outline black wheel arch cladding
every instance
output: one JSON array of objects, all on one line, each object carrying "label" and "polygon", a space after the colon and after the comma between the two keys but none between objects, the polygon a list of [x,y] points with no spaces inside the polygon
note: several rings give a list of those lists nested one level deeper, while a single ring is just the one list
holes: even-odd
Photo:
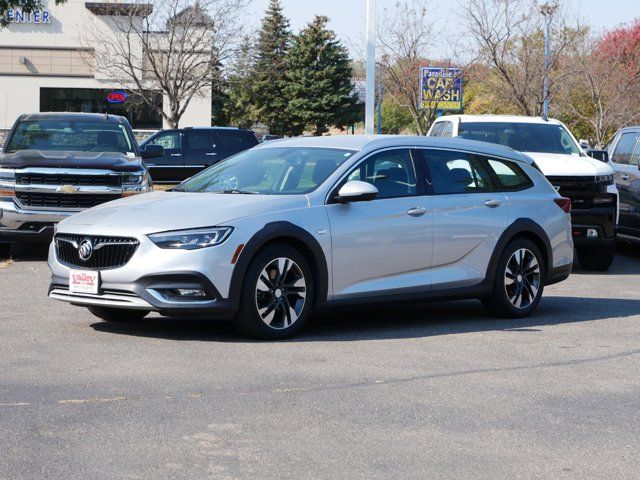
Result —
[{"label": "black wheel arch cladding", "polygon": [[327,300],[328,280],[328,270],[326,257],[322,248],[316,239],[307,231],[287,221],[271,222],[255,234],[246,244],[239,257],[232,275],[229,296],[230,300],[239,305],[240,298],[246,271],[257,252],[270,243],[281,243],[289,245],[298,250],[307,260],[314,276],[315,300],[317,304],[323,303]]}]

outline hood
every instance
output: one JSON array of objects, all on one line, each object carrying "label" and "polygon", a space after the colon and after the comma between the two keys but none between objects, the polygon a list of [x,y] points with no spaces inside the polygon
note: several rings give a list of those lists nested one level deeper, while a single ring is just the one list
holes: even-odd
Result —
[{"label": "hood", "polygon": [[533,152],[522,152],[532,158],[539,167],[545,176],[585,176],[608,175],[613,174],[613,170],[607,164],[587,156],[581,156],[566,154],[556,154]]},{"label": "hood", "polygon": [[134,196],[106,203],[77,214],[59,223],[59,229],[66,232],[82,233],[88,228],[114,227],[119,230],[126,229],[144,234],[156,232],[212,226],[221,226],[240,218],[274,212],[307,207],[308,203],[305,195],[285,196],[170,192],[156,192]]},{"label": "hood", "polygon": [[139,171],[143,168],[141,158],[114,152],[94,152],[60,151],[22,150],[17,152],[4,154],[0,159],[0,163],[3,167],[16,169],[32,167],[80,169],[100,169],[127,172]]}]

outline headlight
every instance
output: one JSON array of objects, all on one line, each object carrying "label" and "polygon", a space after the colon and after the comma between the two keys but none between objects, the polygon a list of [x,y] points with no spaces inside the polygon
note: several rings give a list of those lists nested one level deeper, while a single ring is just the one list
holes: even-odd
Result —
[{"label": "headlight", "polygon": [[612,185],[614,182],[614,177],[611,173],[610,175],[602,175],[596,176],[596,182],[598,183],[602,183],[606,185]]},{"label": "headlight", "polygon": [[141,174],[128,174],[123,176],[122,180],[123,192],[124,196],[135,195],[133,194],[143,193],[150,190],[150,184],[148,175],[146,172]]},{"label": "headlight", "polygon": [[232,227],[213,227],[209,228],[175,231],[151,234],[147,237],[159,247],[165,249],[171,249],[194,250],[219,245],[227,239],[233,230]]},{"label": "headlight", "polygon": [[5,196],[13,196],[15,193],[15,171],[11,169],[4,169],[0,168],[0,197]]}]

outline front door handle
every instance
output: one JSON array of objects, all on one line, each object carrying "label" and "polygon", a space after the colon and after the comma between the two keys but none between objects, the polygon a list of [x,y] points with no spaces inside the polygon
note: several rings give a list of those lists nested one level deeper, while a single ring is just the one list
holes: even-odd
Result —
[{"label": "front door handle", "polygon": [[623,174],[621,177],[622,180],[626,181],[630,179],[630,176],[627,174]]},{"label": "front door handle", "polygon": [[411,216],[418,217],[424,215],[426,212],[426,208],[420,207],[416,207],[409,209],[406,213]]},{"label": "front door handle", "polygon": [[180,157],[183,155],[180,153],[172,153],[174,154],[170,154],[170,156],[175,157]]},{"label": "front door handle", "polygon": [[488,200],[484,202],[484,205],[490,208],[495,208],[500,206],[501,204],[502,203],[498,200],[492,199],[493,200]]},{"label": "front door handle", "polygon": [[217,156],[217,153],[215,152],[208,152],[207,151],[206,156]]}]

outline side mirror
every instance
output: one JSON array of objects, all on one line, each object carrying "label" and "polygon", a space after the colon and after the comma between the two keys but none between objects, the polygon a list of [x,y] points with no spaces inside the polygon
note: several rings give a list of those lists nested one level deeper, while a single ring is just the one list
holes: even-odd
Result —
[{"label": "side mirror", "polygon": [[141,148],[141,155],[142,159],[146,159],[160,157],[164,155],[164,147],[161,145],[152,144],[148,144]]},{"label": "side mirror", "polygon": [[588,150],[586,154],[593,158],[601,161],[605,163],[609,163],[609,155],[607,150]]},{"label": "side mirror", "polygon": [[339,203],[344,203],[374,200],[378,195],[378,189],[373,185],[369,183],[360,181],[350,181],[343,185],[340,189],[337,196],[333,199]]}]

